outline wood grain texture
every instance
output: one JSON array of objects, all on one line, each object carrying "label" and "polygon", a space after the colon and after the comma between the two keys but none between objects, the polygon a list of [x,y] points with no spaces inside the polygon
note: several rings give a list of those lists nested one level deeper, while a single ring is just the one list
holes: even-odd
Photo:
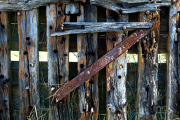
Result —
[{"label": "wood grain texture", "polygon": [[[54,91],[69,81],[69,36],[53,37],[50,36],[51,31],[52,32],[56,32],[54,31],[59,29],[63,21],[64,22],[68,22],[69,21],[69,17],[64,15],[65,5],[66,4],[52,4],[48,6],[46,6],[47,26],[47,40],[48,60],[48,80],[50,96],[54,93]],[[51,120],[70,120],[70,105],[69,107],[70,101],[70,95],[68,95],[58,103],[57,104],[53,95],[50,99],[50,116],[49,116]]]},{"label": "wood grain texture", "polygon": [[[107,89],[107,120],[127,120],[127,115],[126,106],[127,102],[126,93],[126,87],[127,69],[127,52],[125,52],[114,61],[107,65],[106,68]],[[117,33],[109,32],[106,33],[107,52],[109,51],[118,44],[126,37],[127,37],[127,32],[115,32]],[[112,11],[108,10],[106,10],[107,22],[128,22],[128,14],[117,14]],[[116,16],[117,19],[114,19],[113,16]]]},{"label": "wood grain texture", "polygon": [[19,87],[20,107],[20,118],[21,120],[30,118],[33,119],[38,119],[39,115],[39,99],[40,101],[38,89],[39,69],[39,64],[38,45],[38,19],[39,21],[38,9],[33,9],[33,10],[25,12],[20,12],[20,14],[18,17],[18,24],[19,44],[19,64]]},{"label": "wood grain texture", "polygon": [[177,4],[179,4],[179,1],[178,1],[171,5],[169,13],[169,37],[167,41],[167,84],[166,97],[167,115],[166,113],[167,119],[173,119],[178,118],[180,117],[179,112],[179,93],[180,93],[179,90],[180,81],[178,78],[179,73],[178,72],[178,56],[179,58],[178,51],[178,44],[176,44],[177,40],[177,34],[176,30],[178,23],[178,17],[179,17],[177,13],[178,9],[177,6],[178,8]]},{"label": "wood grain texture", "polygon": [[158,72],[158,46],[159,38],[160,18],[159,13],[157,10],[156,12],[150,13],[149,14],[143,13],[139,13],[139,18],[141,22],[146,22],[150,20],[155,19],[150,33],[139,42],[138,47],[138,69],[137,96],[137,106],[138,115],[137,119],[140,120],[148,119],[151,120],[156,120],[156,111],[158,87],[158,76],[157,78]]},{"label": "wood grain texture", "polygon": [[0,17],[0,24],[1,22],[0,31],[0,119],[3,120],[10,120],[10,107],[9,105],[10,101],[9,97],[9,93],[10,83],[9,85],[10,78],[9,74],[10,68],[10,53],[9,49],[10,45],[9,46],[10,40],[10,30],[9,32],[10,26],[8,17],[8,13],[4,12],[1,12]]},{"label": "wood grain texture", "polygon": [[[84,84],[80,86],[78,90],[79,104],[79,111],[78,118],[81,120],[91,120],[91,119],[93,115],[93,120],[97,120],[98,118],[99,101],[98,96],[98,72],[97,74],[93,76],[87,81]],[[77,37],[78,58],[78,71],[79,73],[83,71],[86,67],[87,66],[89,66],[98,59],[97,52],[97,33],[92,33],[94,34],[78,34]],[[81,4],[80,7],[81,14],[77,19],[78,22],[97,22],[97,7],[89,4],[90,3],[84,3],[86,4]]]},{"label": "wood grain texture", "polygon": [[[157,9],[157,7],[164,6],[170,6],[170,2],[156,3],[149,3],[149,0],[147,3],[147,1],[138,5],[136,0],[136,3],[135,1],[133,2],[137,4],[137,5],[133,5],[132,7],[128,6],[131,5],[127,2],[129,1],[124,2],[124,3],[121,1],[110,1],[110,0],[108,1],[104,0],[106,1],[98,0],[90,0],[91,4],[92,4],[106,8],[106,9],[114,11],[118,13],[131,13],[144,12],[148,10],[149,11],[156,11],[161,9]],[[127,6],[127,8],[122,6],[124,6],[125,3]],[[122,5],[119,4],[121,3]]]},{"label": "wood grain texture", "polygon": [[[63,30],[65,31],[55,32],[50,35],[53,36],[58,36],[70,34],[74,34],[89,33],[106,32],[117,32],[126,31],[130,31],[143,28],[150,28],[152,27],[152,23],[150,22],[84,22],[80,21],[82,22],[64,22],[63,25],[64,25]],[[123,29],[123,27],[126,27],[126,29]]]}]

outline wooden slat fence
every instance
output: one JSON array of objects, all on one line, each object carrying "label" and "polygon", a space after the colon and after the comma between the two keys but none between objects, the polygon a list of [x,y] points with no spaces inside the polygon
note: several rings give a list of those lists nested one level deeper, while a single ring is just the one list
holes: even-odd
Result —
[{"label": "wooden slat fence", "polygon": [[[18,120],[107,120],[171,120],[180,119],[180,33],[180,19],[179,14],[180,8],[180,4],[179,0],[154,0],[152,1],[146,0],[67,0],[2,0],[0,3],[0,120],[9,120],[11,119]],[[57,91],[62,89],[70,81],[94,63],[105,54],[111,50],[137,30],[146,29],[151,31],[147,35],[120,56],[110,63],[105,68],[98,72],[87,80],[83,79],[84,82],[76,89],[61,100],[57,99]],[[77,52],[77,62],[69,62],[71,52]],[[43,62],[39,58],[42,51],[47,52],[47,61]],[[19,61],[12,61],[12,55],[14,51],[18,51]],[[136,54],[137,58],[136,63],[129,63],[129,56],[135,57]],[[165,62],[160,64],[160,54],[166,55]],[[75,81],[74,86],[77,86]]]}]

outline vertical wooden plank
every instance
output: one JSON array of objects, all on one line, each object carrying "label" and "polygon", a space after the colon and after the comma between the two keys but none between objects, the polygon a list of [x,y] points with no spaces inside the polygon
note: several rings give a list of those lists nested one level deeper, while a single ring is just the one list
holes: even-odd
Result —
[{"label": "vertical wooden plank", "polygon": [[137,103],[138,119],[149,119],[156,120],[156,108],[157,102],[158,82],[158,76],[157,78],[158,72],[158,47],[159,35],[160,19],[159,12],[155,11],[157,12],[150,13],[149,11],[144,12],[146,13],[139,13],[139,16],[140,22],[147,22],[154,19],[153,27],[152,28],[151,33],[150,33],[138,43],[138,69],[137,96]]},{"label": "vertical wooden plank", "polygon": [[177,9],[178,11],[177,5],[179,5],[179,1],[177,1],[171,4],[173,5],[170,6],[169,17],[169,37],[167,41],[167,81],[166,98],[167,114],[166,116],[168,120],[178,118],[180,117],[179,109],[180,99],[179,94],[180,96],[180,81],[178,78],[179,73],[178,72],[178,44],[174,44],[177,43],[177,35],[176,30],[178,18]]},{"label": "vertical wooden plank", "polygon": [[[96,74],[82,85],[81,85],[78,90],[79,96],[78,94],[79,100],[79,112],[78,116],[80,120],[90,120],[93,116],[93,120],[97,120],[98,118],[99,101],[98,96],[98,74]],[[78,71],[79,73],[89,66],[98,59],[97,52],[97,33],[92,33],[94,34],[78,34],[77,37],[78,58]],[[88,3],[83,4],[82,2],[80,6],[81,14],[76,21],[80,22],[97,22],[97,7],[87,2]]]},{"label": "vertical wooden plank", "polygon": [[[61,30],[62,26],[61,27],[62,22],[67,22],[71,19],[69,17],[64,15],[65,5],[66,4],[56,4],[58,5],[53,4],[52,5],[46,6],[47,26],[47,40],[48,60],[48,81],[50,93],[50,96],[54,94],[55,91],[60,87],[69,81],[69,35],[65,36],[56,37],[52,37],[51,38],[50,33]],[[55,120],[69,120],[70,118],[70,108],[69,103],[70,105],[70,95],[67,95],[65,98],[58,103],[56,103],[54,96],[51,97],[50,100],[50,116],[49,114],[50,119]]]},{"label": "vertical wooden plank", "polygon": [[[126,87],[127,69],[127,50],[126,52],[117,58],[117,59],[106,66],[106,70],[107,86],[107,120],[127,120],[127,116],[126,105],[127,101],[126,96]],[[118,44],[127,36],[127,32],[119,32],[115,33],[113,32],[109,33],[107,32],[106,34],[107,52],[109,51]],[[120,14],[120,15],[112,11],[108,10],[106,10],[107,22],[128,22],[128,14]],[[121,29],[126,29],[125,27]]]},{"label": "vertical wooden plank", "polygon": [[9,78],[10,64],[10,49],[9,51],[10,44],[9,46],[10,38],[10,34],[9,29],[10,29],[8,17],[8,13],[4,12],[1,12],[0,15],[0,24],[1,22],[0,31],[0,63],[0,119],[3,120],[8,120],[10,119],[10,115],[9,98],[9,92],[8,85],[10,77]]},{"label": "vertical wooden plank", "polygon": [[38,45],[38,9],[34,9],[30,11],[26,11],[18,12],[18,24],[19,44],[19,50],[20,54],[19,61],[19,83],[20,111],[20,119],[27,119],[29,118],[34,119],[38,119],[39,115],[39,94],[38,89],[39,69],[39,64]]}]

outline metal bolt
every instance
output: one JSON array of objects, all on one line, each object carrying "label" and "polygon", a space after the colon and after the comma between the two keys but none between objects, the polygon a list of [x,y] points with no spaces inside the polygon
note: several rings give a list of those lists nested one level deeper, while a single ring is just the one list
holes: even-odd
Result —
[{"label": "metal bolt", "polygon": [[52,86],[51,88],[51,92],[55,90],[55,86]]},{"label": "metal bolt", "polygon": [[91,111],[93,114],[94,110],[93,107],[91,107]]},{"label": "metal bolt", "polygon": [[177,28],[177,32],[179,33],[180,32],[180,28]]},{"label": "metal bolt", "polygon": [[146,44],[146,41],[144,39],[143,43]]},{"label": "metal bolt", "polygon": [[151,12],[147,10],[146,13],[147,15]]},{"label": "metal bolt", "polygon": [[34,64],[32,63],[29,64],[31,65],[29,66],[34,67]]},{"label": "metal bolt", "polygon": [[64,30],[64,25],[62,23],[61,27],[61,30]]},{"label": "metal bolt", "polygon": [[28,90],[29,90],[30,87],[28,86],[27,85],[25,89]]},{"label": "metal bolt", "polygon": [[17,12],[17,15],[20,16],[22,14],[19,12]]},{"label": "metal bolt", "polygon": [[90,73],[90,71],[87,71],[88,76]]},{"label": "metal bolt", "polygon": [[126,30],[126,26],[124,26],[123,25],[122,30]]}]

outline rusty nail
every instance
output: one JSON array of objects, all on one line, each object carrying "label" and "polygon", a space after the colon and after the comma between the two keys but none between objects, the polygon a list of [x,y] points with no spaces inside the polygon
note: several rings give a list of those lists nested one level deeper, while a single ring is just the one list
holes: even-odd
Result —
[{"label": "rusty nail", "polygon": [[20,16],[22,14],[19,12],[17,12],[17,15]]},{"label": "rusty nail", "polygon": [[87,71],[88,76],[90,73],[90,71]]},{"label": "rusty nail", "polygon": [[147,15],[151,12],[147,10],[146,13]]},{"label": "rusty nail", "polygon": [[180,28],[177,28],[177,32],[179,33],[180,32]]},{"label": "rusty nail", "polygon": [[125,30],[126,30],[126,26],[123,26],[122,29]]}]

